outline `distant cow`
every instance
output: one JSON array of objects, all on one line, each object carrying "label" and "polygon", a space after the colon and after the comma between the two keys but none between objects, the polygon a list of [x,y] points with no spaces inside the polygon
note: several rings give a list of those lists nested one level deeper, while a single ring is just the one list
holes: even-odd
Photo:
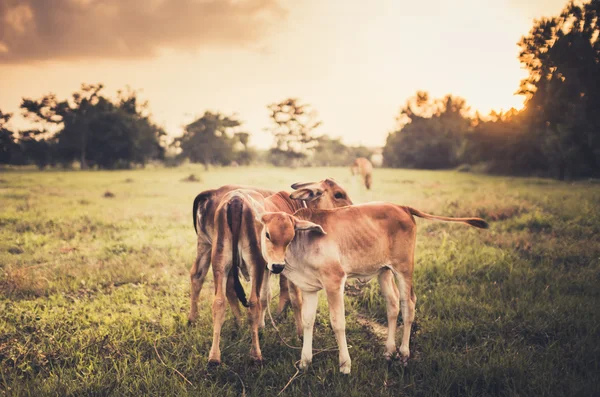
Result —
[{"label": "distant cow", "polygon": [[356,159],[353,164],[351,168],[352,175],[360,175],[367,189],[370,189],[372,185],[372,173],[373,167],[370,161],[366,158],[361,157]]},{"label": "distant cow", "polygon": [[350,374],[351,364],[345,336],[344,288],[347,278],[356,278],[366,281],[378,275],[381,290],[387,304],[388,335],[385,356],[389,359],[396,355],[395,332],[400,305],[404,324],[400,354],[405,363],[409,356],[409,343],[411,326],[414,320],[416,299],[413,286],[414,255],[416,239],[416,224],[413,216],[443,221],[462,222],[478,228],[487,228],[487,223],[480,218],[454,218],[434,216],[412,208],[386,203],[372,203],[328,210],[301,209],[293,215],[281,212],[264,212],[260,206],[253,202],[256,217],[263,226],[261,234],[262,252],[269,270],[274,273],[282,273],[303,292],[303,323],[304,333],[300,367],[305,369],[312,361],[312,349],[313,329],[317,306],[317,292],[322,289],[326,291],[332,327],[339,347],[339,358],[340,372]]}]

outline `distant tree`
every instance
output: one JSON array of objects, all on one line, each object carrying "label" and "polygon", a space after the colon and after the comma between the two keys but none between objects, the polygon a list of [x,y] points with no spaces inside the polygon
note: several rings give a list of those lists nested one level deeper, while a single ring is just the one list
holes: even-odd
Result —
[{"label": "distant tree", "polygon": [[13,115],[9,113],[3,113],[0,109],[0,164],[9,164],[13,162],[18,154],[19,150],[19,146],[16,142],[16,138],[14,132],[8,129],[7,124]]},{"label": "distant tree", "polygon": [[325,134],[316,138],[317,143],[310,158],[310,164],[313,166],[349,166],[357,157],[370,157],[372,153],[371,150],[363,146],[348,146],[344,144],[340,138],[332,138]]},{"label": "distant tree", "polygon": [[151,121],[147,112],[147,103],[139,103],[135,90],[124,94],[119,91],[119,98],[112,100],[101,94],[102,84],[91,85],[83,84],[80,91],[74,93],[71,99],[60,100],[53,94],[47,95],[38,100],[24,98],[21,105],[26,117],[47,127],[52,133],[48,133],[56,143],[56,151],[57,161],[67,165],[78,158],[84,170],[90,164],[94,164],[101,168],[129,168],[133,164],[144,164],[151,159],[161,159],[165,154],[160,140],[166,133]]},{"label": "distant tree", "polygon": [[314,166],[341,166],[346,165],[348,158],[348,147],[342,142],[340,138],[332,138],[327,135],[322,135],[317,138],[317,143],[310,161],[310,164]]},{"label": "distant tree", "polygon": [[600,175],[600,92],[600,0],[594,0],[581,4],[569,3],[559,16],[537,20],[529,34],[523,37],[519,43],[521,48],[520,59],[530,74],[521,83],[519,93],[527,96],[526,107],[524,116],[531,131],[536,134],[541,149],[558,178]]},{"label": "distant tree", "polygon": [[310,150],[314,148],[317,143],[315,137],[311,134],[315,129],[321,125],[321,121],[317,120],[317,114],[309,105],[300,103],[296,98],[290,98],[281,102],[268,105],[272,125],[268,130],[274,135],[274,144],[271,150],[271,158],[273,163],[282,163],[277,165],[289,165],[294,162],[307,156]]},{"label": "distant tree", "polygon": [[464,99],[448,95],[441,99],[431,99],[427,93],[421,91],[408,100],[397,118],[398,129],[388,135],[383,153],[385,165],[393,167],[436,169],[453,167],[458,164],[466,143],[465,138],[471,127],[471,119],[467,116],[468,108]]},{"label": "distant tree", "polygon": [[249,140],[250,134],[246,132],[238,132],[234,134],[234,160],[240,165],[248,165],[255,161],[257,154],[256,150],[249,146]]},{"label": "distant tree", "polygon": [[175,139],[174,145],[181,148],[181,156],[189,158],[193,162],[202,163],[206,167],[211,164],[228,165],[235,159],[234,148],[235,144],[240,143],[245,149],[247,147],[249,135],[245,133],[236,133],[236,129],[242,123],[233,116],[226,116],[220,113],[215,113],[207,111],[204,115],[191,123],[185,126],[183,135]]},{"label": "distant tree", "polygon": [[35,164],[39,169],[43,169],[49,165],[53,165],[56,161],[56,142],[51,138],[45,138],[46,132],[42,130],[27,130],[19,132],[19,138],[20,150],[25,162]]},{"label": "distant tree", "polygon": [[485,170],[491,173],[519,175],[543,174],[547,171],[548,165],[534,134],[530,133],[524,121],[524,114],[513,109],[507,112],[492,112],[487,118],[483,119],[478,115],[474,123],[473,131],[467,136],[467,144],[460,163],[483,165]]},{"label": "distant tree", "polygon": [[373,150],[361,145],[357,146],[349,146],[348,149],[348,159],[344,164],[344,165],[348,165],[353,163],[353,161],[357,158],[363,157],[369,159],[370,159],[373,154]]}]

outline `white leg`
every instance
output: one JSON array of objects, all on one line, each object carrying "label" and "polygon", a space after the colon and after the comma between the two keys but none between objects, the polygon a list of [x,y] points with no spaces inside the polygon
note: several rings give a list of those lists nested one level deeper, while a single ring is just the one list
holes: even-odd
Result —
[{"label": "white leg", "polygon": [[303,337],[303,346],[301,356],[300,368],[305,370],[312,361],[313,354],[312,349],[313,329],[316,316],[316,312],[318,304],[318,297],[317,292],[304,292],[304,299],[302,311],[303,319],[303,328],[304,332]]},{"label": "white leg", "polygon": [[388,328],[388,337],[386,343],[386,349],[384,356],[388,361],[396,354],[395,332],[396,333],[397,320],[399,312],[399,294],[393,283],[394,276],[391,270],[384,270],[379,275],[380,288],[383,295],[386,300]]},{"label": "white leg", "polygon": [[415,303],[412,299],[412,280],[400,274],[396,274],[396,280],[398,283],[398,287],[400,294],[400,303],[403,321],[403,335],[400,349],[400,353],[405,364],[410,356],[410,351],[409,347],[411,326],[414,319]]},{"label": "white leg", "polygon": [[327,291],[327,296],[330,314],[331,325],[337,341],[339,350],[339,360],[340,372],[344,374],[349,374],[351,369],[351,360],[348,350],[345,332],[345,313],[343,292],[345,281],[343,279],[341,285],[337,288],[333,290]]}]

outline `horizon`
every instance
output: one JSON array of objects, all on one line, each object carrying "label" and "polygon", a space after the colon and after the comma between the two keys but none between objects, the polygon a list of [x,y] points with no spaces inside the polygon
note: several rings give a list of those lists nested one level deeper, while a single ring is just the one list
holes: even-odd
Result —
[{"label": "horizon", "polygon": [[419,3],[381,0],[371,4],[311,1],[300,4],[270,0],[225,1],[218,4],[183,0],[176,7],[158,0],[144,8],[134,6],[147,3],[136,1],[124,4],[114,0],[75,0],[49,10],[44,2],[34,0],[20,2],[0,0],[0,19],[5,22],[0,38],[0,110],[15,114],[11,126],[23,129],[28,123],[22,118],[19,106],[23,97],[36,99],[51,92],[65,99],[83,83],[103,83],[109,96],[128,86],[140,92],[140,97],[148,102],[154,121],[165,128],[171,138],[181,134],[183,126],[209,110],[238,115],[251,135],[250,144],[260,149],[271,147],[274,138],[263,129],[269,126],[267,105],[292,96],[314,108],[323,124],[314,134],[341,138],[347,145],[383,146],[388,133],[394,129],[395,118],[407,99],[422,89],[435,98],[450,94],[464,98],[473,111],[486,115],[491,112],[523,107],[524,98],[515,94],[521,81],[526,75],[518,60],[518,40],[531,29],[534,19],[559,13],[566,4],[563,0],[537,1],[524,5],[512,0],[492,5],[470,0],[450,4],[437,0]]}]

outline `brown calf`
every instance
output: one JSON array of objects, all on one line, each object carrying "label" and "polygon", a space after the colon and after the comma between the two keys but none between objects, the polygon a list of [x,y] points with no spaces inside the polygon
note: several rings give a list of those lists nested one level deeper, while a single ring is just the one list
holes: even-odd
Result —
[{"label": "brown calf", "polygon": [[[220,345],[220,334],[225,312],[224,293],[230,287],[227,282],[231,273],[237,281],[238,269],[251,284],[250,297],[248,302],[238,280],[235,290],[243,304],[249,308],[249,318],[252,339],[251,356],[254,360],[263,360],[258,339],[258,327],[264,325],[264,311],[268,302],[270,290],[268,280],[263,280],[266,263],[261,254],[258,236],[262,226],[254,221],[254,217],[249,201],[249,197],[259,206],[265,210],[281,212],[291,214],[303,207],[302,203],[311,208],[333,208],[352,204],[345,191],[334,180],[328,179],[319,183],[296,184],[291,187],[299,189],[291,194],[282,192],[264,198],[257,192],[243,189],[230,192],[225,195],[215,213],[216,237],[212,250],[211,260],[214,274],[215,292],[213,304],[213,342],[209,356],[209,363],[213,365],[221,362]],[[301,325],[301,297],[296,287],[290,283],[289,288],[291,301],[299,330]],[[236,316],[240,315],[238,307]]]},{"label": "brown calf", "polygon": [[[195,197],[193,204],[193,221],[197,236],[197,256],[190,271],[191,290],[190,291],[190,311],[188,317],[188,323],[195,321],[198,315],[198,298],[210,266],[210,258],[212,249],[212,245],[216,235],[216,230],[214,220],[216,210],[223,198],[228,192],[239,189],[246,189],[255,191],[264,197],[271,195],[275,192],[269,190],[236,185],[226,185],[217,189],[207,190],[202,192]],[[234,280],[232,275],[227,297],[232,308],[238,305],[238,301],[234,291],[233,284]]]},{"label": "brown calf", "polygon": [[343,290],[347,278],[358,278],[365,281],[378,275],[381,290],[386,300],[388,320],[388,336],[385,355],[389,360],[396,352],[395,336],[396,324],[400,305],[404,325],[400,353],[404,361],[408,360],[410,331],[415,313],[416,297],[413,286],[414,253],[416,240],[416,224],[413,216],[445,221],[462,222],[478,228],[487,228],[487,223],[480,218],[453,218],[430,215],[415,209],[387,203],[372,203],[329,210],[302,209],[293,215],[281,212],[264,212],[261,207],[253,202],[257,218],[263,225],[261,236],[262,254],[268,264],[268,270],[281,272],[303,292],[303,318],[304,336],[300,367],[305,369],[312,360],[312,338],[317,305],[317,292],[322,289],[326,291],[329,307],[332,327],[338,343],[340,371],[346,374],[350,373],[351,363],[346,342]]}]

